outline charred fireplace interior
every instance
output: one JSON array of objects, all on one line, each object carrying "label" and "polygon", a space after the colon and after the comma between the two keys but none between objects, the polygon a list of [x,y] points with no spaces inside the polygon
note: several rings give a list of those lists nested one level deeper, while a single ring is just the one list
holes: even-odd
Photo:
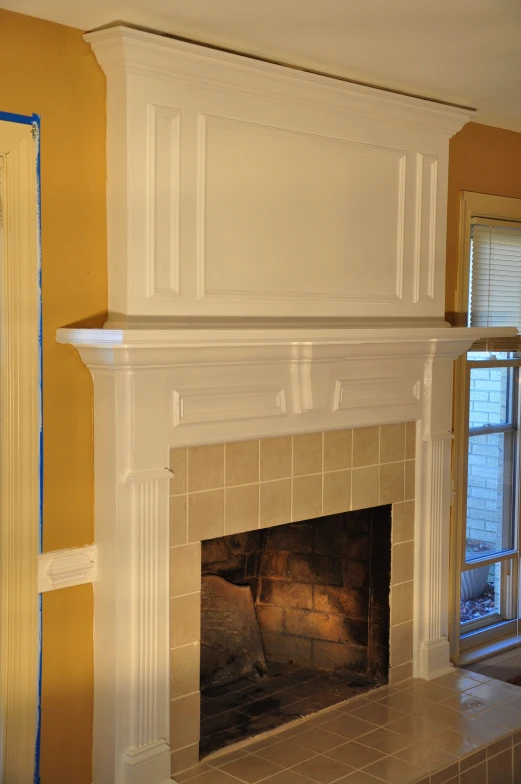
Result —
[{"label": "charred fireplace interior", "polygon": [[345,700],[354,695],[387,682],[389,658],[389,607],[391,544],[391,506],[382,506],[202,541],[201,690],[201,729],[200,756]]}]

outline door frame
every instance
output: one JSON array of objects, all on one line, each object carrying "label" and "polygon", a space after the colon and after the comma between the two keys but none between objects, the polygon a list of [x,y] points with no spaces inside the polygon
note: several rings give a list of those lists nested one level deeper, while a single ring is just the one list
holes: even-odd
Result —
[{"label": "door frame", "polygon": [[0,493],[0,615],[2,632],[0,636],[0,768],[2,784],[38,781],[40,650],[40,605],[37,586],[37,562],[41,536],[41,504],[42,460],[40,237],[39,212],[39,118],[0,113],[0,152],[3,186],[3,228],[0,232]]}]

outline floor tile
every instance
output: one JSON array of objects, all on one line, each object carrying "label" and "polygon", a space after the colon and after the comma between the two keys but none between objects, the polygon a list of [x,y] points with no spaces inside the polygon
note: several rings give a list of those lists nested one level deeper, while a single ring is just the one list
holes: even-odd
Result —
[{"label": "floor tile", "polygon": [[520,696],[516,698],[515,696],[514,699],[509,699],[506,703],[505,701],[505,706],[512,710],[516,711],[521,712],[521,690],[520,692]]},{"label": "floor tile", "polygon": [[432,774],[430,784],[446,784],[459,776],[459,762],[456,762],[451,765],[444,768]]},{"label": "floor tile", "polygon": [[412,715],[405,715],[405,716],[387,725],[387,729],[405,736],[411,739],[411,743],[425,739],[435,734],[440,731],[439,726],[420,717]]},{"label": "floor tile", "polygon": [[424,718],[425,718],[441,727],[448,727],[455,724],[461,720],[461,713],[455,710],[438,703],[432,703],[429,707],[423,714],[417,714]]},{"label": "floor tile", "polygon": [[506,728],[482,720],[482,716],[475,718],[469,718],[463,720],[453,727],[454,731],[465,735],[477,741],[482,745],[486,743],[490,743],[504,736],[509,732]]},{"label": "floor tile", "polygon": [[391,784],[409,784],[417,781],[426,771],[409,763],[392,756],[382,759],[366,768],[366,772]]},{"label": "floor tile", "polygon": [[357,717],[352,714],[345,714],[339,718],[334,719],[322,725],[322,729],[329,731],[348,739],[353,739],[372,731],[376,729],[376,725]]},{"label": "floor tile", "polygon": [[394,756],[419,767],[429,771],[436,771],[454,762],[457,758],[444,749],[424,742],[419,742],[400,751],[395,752]]},{"label": "floor tile", "polygon": [[[264,749],[273,745],[280,741],[283,737],[282,734],[276,733],[278,734],[273,734],[259,740],[253,743],[249,743],[244,747],[246,751],[252,753],[256,753],[260,750]],[[284,739],[286,736],[284,734]]]},{"label": "floor tile", "polygon": [[466,715],[476,715],[491,707],[496,703],[488,701],[475,694],[476,688],[468,691],[454,693],[447,699],[440,703],[443,707],[447,707],[457,711]]},{"label": "floor tile", "polygon": [[344,742],[344,738],[336,734],[326,731],[321,727],[312,729],[295,737],[295,743],[302,745],[306,748],[311,749],[319,753],[325,752],[338,746]]},{"label": "floor tile", "polygon": [[178,784],[183,784],[186,782],[211,770],[213,768],[209,765],[205,764],[200,764],[182,773],[175,775],[175,779]]},{"label": "floor tile", "polygon": [[509,702],[504,704],[490,709],[480,714],[479,718],[484,721],[513,730],[521,729],[521,713],[515,710],[511,710],[509,707]]},{"label": "floor tile", "polygon": [[219,769],[213,769],[194,778],[190,779],[191,784],[237,784],[236,779]]},{"label": "floor tile", "polygon": [[405,713],[416,713],[426,711],[432,703],[410,693],[401,691],[390,694],[377,702],[387,706],[401,711]]},{"label": "floor tile", "polygon": [[291,770],[283,770],[281,772],[269,777],[263,781],[263,784],[310,784],[310,780],[305,778]]},{"label": "floor tile", "polygon": [[472,671],[465,671],[466,675],[472,679],[476,680],[482,683],[486,683],[490,681],[491,677],[487,675],[483,675],[479,673]]},{"label": "floor tile", "polygon": [[433,702],[440,702],[448,698],[452,695],[453,691],[436,681],[429,682],[427,681],[421,681],[423,682],[413,684],[405,689],[403,693],[408,693]]},{"label": "floor tile", "polygon": [[368,734],[363,736],[363,744],[386,754],[391,754],[401,750],[412,743],[410,739],[384,728],[380,728]]},{"label": "floor tile", "polygon": [[319,755],[311,759],[296,766],[294,771],[319,784],[329,784],[345,776],[349,773],[354,772],[354,768],[342,762],[322,755]]},{"label": "floor tile", "polygon": [[356,741],[351,741],[330,751],[326,752],[325,756],[327,756],[357,768],[363,768],[375,762],[385,756],[385,753],[364,745]]},{"label": "floor tile", "polygon": [[339,780],[338,784],[382,784],[382,780],[378,779],[364,771],[355,771],[355,772]]},{"label": "floor tile", "polygon": [[487,778],[490,784],[512,784],[513,779],[512,762],[512,749],[508,749],[487,760]]},{"label": "floor tile", "polygon": [[[223,772],[240,779],[248,784],[254,784],[259,781],[281,771],[281,766],[275,764],[256,755],[249,754],[219,769]],[[213,782],[208,782],[208,784],[213,784]],[[206,784],[202,781],[201,784]]]},{"label": "floor tile", "polygon": [[437,679],[432,682],[456,691],[463,691],[476,687],[476,680],[472,679],[468,674],[461,671],[457,671]]},{"label": "floor tile", "polygon": [[290,739],[274,744],[256,752],[257,755],[274,763],[286,768],[290,768],[315,756],[316,752],[298,745]]},{"label": "floor tile", "polygon": [[367,721],[378,726],[383,726],[392,722],[405,716],[403,712],[377,702],[365,704],[359,708],[355,708],[349,713],[355,717]]},{"label": "floor tile", "polygon": [[331,720],[335,718],[339,718],[344,715],[344,712],[337,709],[330,709],[330,710],[311,716],[308,720],[308,724],[315,726],[320,726]]},{"label": "floor tile", "polygon": [[476,749],[482,744],[468,735],[457,732],[452,729],[446,729],[428,739],[429,743],[454,755],[459,757],[470,753]]},{"label": "floor tile", "polygon": [[228,753],[224,753],[207,761],[210,766],[218,768],[243,757],[248,753],[245,749],[238,749]]},{"label": "floor tile", "polygon": [[471,695],[483,700],[491,707],[496,704],[508,701],[517,697],[519,693],[519,688],[511,684],[505,684],[494,682],[481,685],[465,693]]}]

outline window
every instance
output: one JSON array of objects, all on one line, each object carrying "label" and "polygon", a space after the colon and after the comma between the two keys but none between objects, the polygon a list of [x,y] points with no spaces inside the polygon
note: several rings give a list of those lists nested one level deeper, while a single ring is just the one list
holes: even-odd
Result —
[{"label": "window", "polygon": [[[515,644],[519,641],[519,425],[519,389],[521,358],[518,339],[493,341],[480,341],[458,362],[455,387],[455,453],[454,468],[455,500],[452,523],[452,654],[456,661],[470,661],[484,645]],[[521,200],[465,193],[463,197],[460,230],[460,283],[458,293],[458,304],[468,326],[521,326]]]}]

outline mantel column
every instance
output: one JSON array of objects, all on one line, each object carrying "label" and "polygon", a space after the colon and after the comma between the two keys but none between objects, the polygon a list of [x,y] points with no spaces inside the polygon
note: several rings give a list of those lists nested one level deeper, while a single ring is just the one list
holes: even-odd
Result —
[{"label": "mantel column", "polygon": [[151,410],[161,409],[160,386],[155,378],[149,379],[126,368],[95,368],[93,372],[95,395],[95,532],[99,558],[99,578],[95,585],[94,644],[94,698],[93,784],[167,784],[170,780],[169,709],[169,604],[169,481],[172,475],[149,421],[149,439],[143,444],[136,401],[148,391]]},{"label": "mantel column", "polygon": [[418,434],[418,453],[416,481],[417,491],[415,534],[415,601],[416,637],[414,669],[415,675],[429,680],[450,672],[453,668],[450,659],[450,650],[448,638],[450,513],[451,497],[452,407],[454,361],[468,346],[437,344],[425,365],[423,392],[423,414]]}]

